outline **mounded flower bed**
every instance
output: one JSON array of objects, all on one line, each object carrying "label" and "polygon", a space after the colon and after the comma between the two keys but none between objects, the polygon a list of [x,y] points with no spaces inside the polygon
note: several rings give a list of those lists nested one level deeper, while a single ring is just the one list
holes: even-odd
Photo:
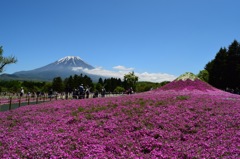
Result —
[{"label": "mounded flower bed", "polygon": [[168,84],[161,88],[163,90],[173,90],[177,91],[186,90],[192,91],[196,90],[203,91],[218,91],[218,90],[207,83],[202,81],[196,76],[193,73],[187,72],[186,73],[180,76],[172,82]]},{"label": "mounded flower bed", "polygon": [[139,94],[119,97],[77,100],[65,100],[23,107],[10,111],[0,113],[0,158],[148,158],[240,158],[240,97],[232,94],[226,93],[204,84],[197,80],[186,79],[185,81],[181,80],[176,80],[160,89]]}]

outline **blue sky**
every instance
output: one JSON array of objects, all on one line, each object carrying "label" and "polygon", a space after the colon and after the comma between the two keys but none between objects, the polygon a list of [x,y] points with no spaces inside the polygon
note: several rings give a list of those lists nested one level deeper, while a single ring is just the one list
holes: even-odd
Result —
[{"label": "blue sky", "polygon": [[143,80],[156,81],[171,80],[186,72],[191,72],[196,74],[203,69],[207,62],[213,59],[221,47],[228,47],[235,40],[240,41],[240,23],[239,19],[240,15],[239,8],[240,4],[240,0],[147,0],[41,0],[1,0],[0,18],[1,22],[0,27],[0,46],[3,46],[5,56],[13,55],[18,59],[17,63],[6,67],[4,73],[12,73],[24,70],[31,70],[48,64],[66,56],[78,56],[88,63],[96,67],[98,72],[108,73],[111,72],[117,74],[122,71],[133,71]]}]

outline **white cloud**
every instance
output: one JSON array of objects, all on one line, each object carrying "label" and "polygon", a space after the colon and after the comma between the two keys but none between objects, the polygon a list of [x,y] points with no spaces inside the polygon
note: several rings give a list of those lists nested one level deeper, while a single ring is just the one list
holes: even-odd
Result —
[{"label": "white cloud", "polygon": [[168,74],[164,73],[150,73],[146,72],[142,73],[137,73],[136,71],[135,75],[139,77],[139,81],[145,81],[158,82],[169,81],[173,81],[173,80],[177,78],[173,75]]},{"label": "white cloud", "polygon": [[[130,72],[134,71],[134,68],[128,68],[124,66],[117,66],[113,67],[114,71],[108,70],[103,69],[102,67],[98,67],[90,70],[88,69],[84,69],[81,67],[74,67],[76,68],[72,69],[76,71],[81,70],[89,74],[91,74],[103,76],[110,77],[119,78],[123,79],[124,75]],[[134,72],[136,76],[140,77],[139,78],[139,81],[145,81],[156,82],[171,81],[177,78],[173,75],[168,74],[164,73],[152,73],[144,72],[142,73]]]},{"label": "white cloud", "polygon": [[124,66],[119,66],[121,65],[113,67],[113,69],[120,71],[125,71],[130,72],[134,70],[134,68],[127,68]]}]

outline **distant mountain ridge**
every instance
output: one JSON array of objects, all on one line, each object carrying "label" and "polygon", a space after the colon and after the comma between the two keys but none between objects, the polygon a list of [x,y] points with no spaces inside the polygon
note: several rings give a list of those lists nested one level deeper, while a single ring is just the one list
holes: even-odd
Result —
[{"label": "distant mountain ridge", "polygon": [[54,62],[49,64],[42,67],[27,71],[22,71],[16,72],[12,74],[3,74],[1,75],[1,79],[6,80],[14,80],[12,79],[21,80],[29,80],[48,81],[52,81],[53,78],[57,77],[66,78],[70,76],[75,74],[79,75],[81,74],[89,76],[93,81],[97,81],[101,76],[97,75],[89,74],[84,71],[84,69],[90,70],[95,68],[91,65],[83,61],[80,57],[76,56],[67,56],[65,57],[60,59]]}]

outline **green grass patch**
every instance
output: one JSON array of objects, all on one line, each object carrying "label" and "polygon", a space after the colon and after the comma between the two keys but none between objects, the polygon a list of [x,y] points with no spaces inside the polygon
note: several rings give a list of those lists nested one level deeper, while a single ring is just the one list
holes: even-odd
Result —
[{"label": "green grass patch", "polygon": [[176,99],[179,100],[188,100],[189,98],[189,96],[188,96],[180,95],[182,96],[177,96]]}]

